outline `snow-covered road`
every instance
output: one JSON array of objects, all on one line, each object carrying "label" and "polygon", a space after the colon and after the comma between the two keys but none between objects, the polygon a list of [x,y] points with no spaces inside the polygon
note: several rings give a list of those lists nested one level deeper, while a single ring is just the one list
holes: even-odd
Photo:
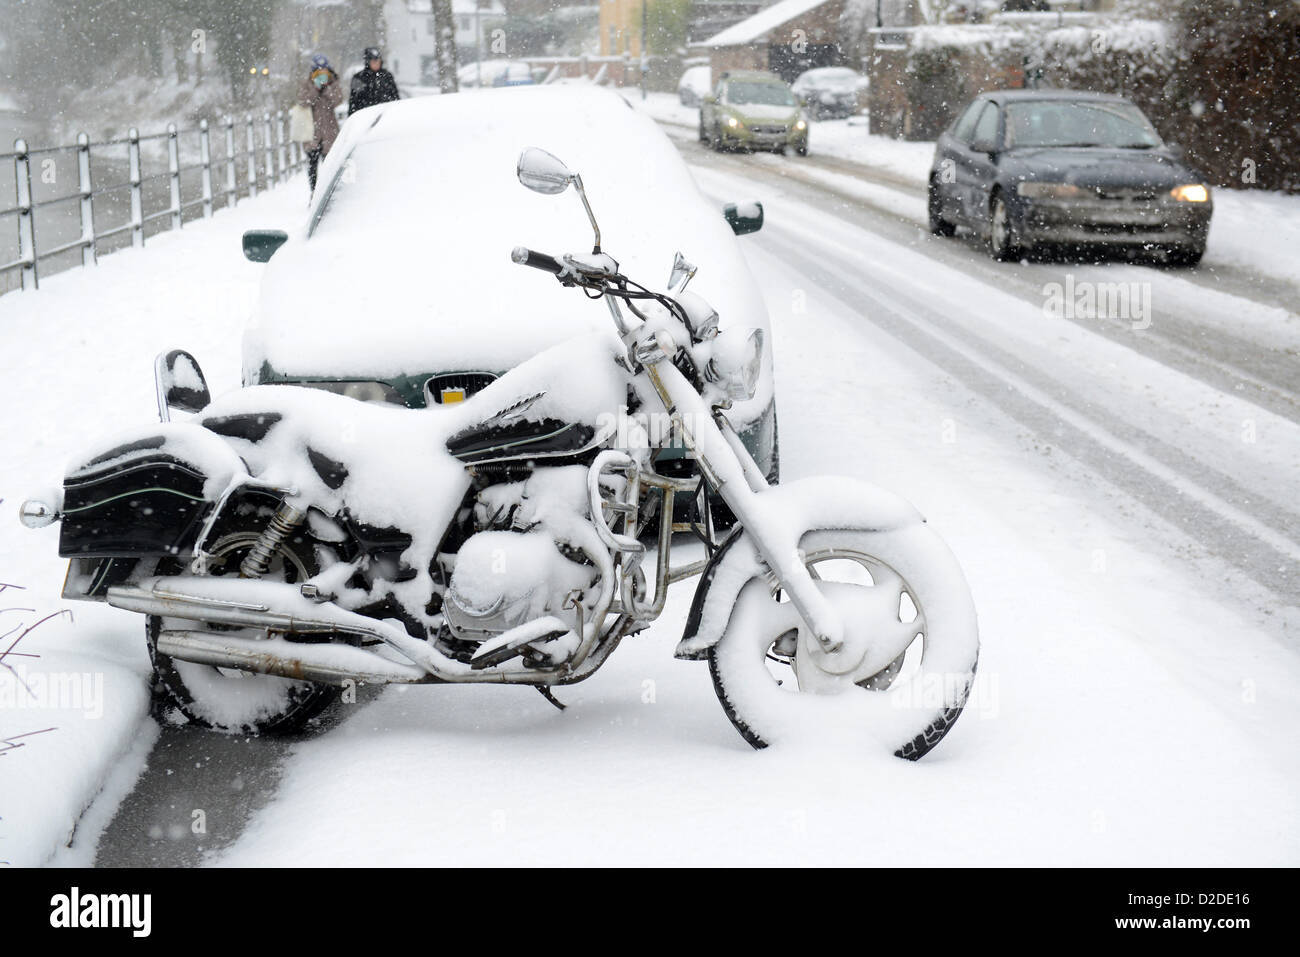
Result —
[{"label": "snow-covered road", "polygon": [[[1116,864],[1300,864],[1297,619],[1295,490],[1300,473],[1293,314],[1183,278],[1130,266],[993,265],[961,241],[931,240],[904,216],[847,202],[844,191],[782,177],[771,162],[708,155],[683,143],[703,190],[717,199],[763,199],[769,222],[743,243],[772,313],[785,478],[828,471],[858,474],[910,496],[955,548],[974,589],[984,643],[973,706],[942,746],[923,762],[786,748],[751,753],[720,712],[704,666],[672,660],[690,589],[675,592],[660,623],[624,645],[599,674],[559,695],[571,708],[560,714],[530,690],[461,686],[386,690],[341,712],[336,728],[295,745],[222,741],[185,729],[168,729],[142,786],[111,826],[103,862],[206,859],[225,864],[499,863]],[[191,343],[222,385],[235,380],[238,329],[216,322],[245,305],[255,273],[233,256],[238,230],[296,214],[276,193],[252,205],[175,238],[176,248],[99,266],[105,286],[63,277],[41,292],[44,317],[24,298],[15,329],[38,354],[60,346],[55,313],[85,338],[62,349],[56,400],[39,363],[0,386],[9,408],[26,401],[34,414],[9,420],[18,454],[0,470],[0,496],[17,497],[15,487],[109,421],[149,414],[148,360],[162,345]],[[143,714],[144,655],[133,616],[93,609],[30,639],[33,650],[69,656],[92,644],[119,684],[117,732],[77,738],[101,773],[112,764],[95,743],[129,751],[65,859],[84,860],[159,731]],[[1149,328],[1045,316],[1041,287],[1067,271],[1094,283],[1135,274],[1153,286]],[[0,582],[21,574],[30,606],[57,607],[53,540],[0,524]],[[31,744],[0,768],[35,783],[60,751]],[[223,310],[198,289],[194,256],[212,254],[211,271],[232,277]],[[0,828],[29,804],[0,777]],[[103,401],[85,409],[75,385],[105,380]],[[102,295],[98,322],[72,312],[94,288]],[[146,261],[169,280],[135,291]],[[218,824],[196,838],[190,824],[197,808]]]}]

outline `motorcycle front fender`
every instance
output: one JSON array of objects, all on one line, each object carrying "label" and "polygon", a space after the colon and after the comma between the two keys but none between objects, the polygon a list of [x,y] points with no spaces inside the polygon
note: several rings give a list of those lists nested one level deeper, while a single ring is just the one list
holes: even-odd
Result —
[{"label": "motorcycle front fender", "polygon": [[[904,498],[866,482],[844,477],[822,476],[800,480],[755,493],[761,514],[772,526],[763,532],[786,540],[793,550],[807,531],[846,529],[865,531],[889,531],[924,522],[923,516]],[[702,660],[724,634],[737,599],[748,582],[767,573],[751,533],[737,525],[709,560],[696,590],[682,638],[675,650],[674,657],[686,660]]]}]

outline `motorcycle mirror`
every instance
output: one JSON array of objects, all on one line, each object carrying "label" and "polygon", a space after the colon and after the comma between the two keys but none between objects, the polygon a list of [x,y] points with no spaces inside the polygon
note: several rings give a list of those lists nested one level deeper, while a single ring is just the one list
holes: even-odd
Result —
[{"label": "motorcycle mirror", "polygon": [[170,409],[191,413],[198,413],[211,403],[211,396],[204,376],[196,359],[183,349],[158,354],[155,361],[155,375],[160,421],[170,421]]},{"label": "motorcycle mirror", "polygon": [[683,291],[687,285],[697,272],[698,267],[687,260],[679,250],[675,255],[668,283],[668,287],[671,291],[680,281],[681,285],[675,291],[679,293]]},{"label": "motorcycle mirror", "polygon": [[557,194],[563,192],[574,181],[574,175],[558,158],[546,151],[535,147],[528,147],[521,152],[517,166],[517,175],[521,184],[533,191],[544,194]]}]

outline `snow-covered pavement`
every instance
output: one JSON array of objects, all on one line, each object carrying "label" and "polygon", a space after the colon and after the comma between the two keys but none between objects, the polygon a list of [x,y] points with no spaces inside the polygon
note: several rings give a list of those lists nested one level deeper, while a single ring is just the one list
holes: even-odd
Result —
[{"label": "snow-covered pavement", "polygon": [[[245,228],[287,225],[306,211],[306,181],[294,181],[212,218],[151,239],[144,250],[115,253],[90,269],[77,269],[46,278],[39,291],[0,296],[0,336],[4,344],[0,399],[5,454],[0,465],[0,582],[23,587],[0,592],[0,634],[66,607],[73,618],[56,618],[33,630],[5,661],[16,671],[0,671],[0,862],[38,864],[71,839],[80,814],[104,786],[109,809],[134,783],[156,729],[146,717],[148,661],[139,618],[101,605],[59,600],[66,563],[57,557],[58,527],[29,532],[16,522],[17,505],[27,496],[60,480],[66,461],[96,439],[157,418],[152,358],[165,348],[187,348],[200,359],[215,391],[223,391],[239,385],[240,337],[262,270],[242,257],[239,237]],[[12,742],[13,750],[4,751],[6,738],[41,732]],[[93,848],[78,844],[84,861]],[[93,816],[82,824],[94,832]]]},{"label": "snow-covered pavement", "polygon": [[[1293,323],[1222,291],[1250,329],[1227,329],[1248,357],[1228,356],[1229,377],[1256,374],[1269,402],[1128,332],[1045,318],[1040,303],[999,279],[1014,267],[970,267],[962,244],[863,219],[835,192],[805,203],[813,185],[780,182],[765,163],[695,158],[698,183],[713,199],[763,199],[769,224],[743,244],[772,313],[785,478],[830,471],[858,474],[910,496],[955,548],[974,589],[984,644],[972,707],[939,749],[919,764],[829,750],[748,749],[720,712],[705,666],[671,659],[691,593],[681,585],[658,624],[625,644],[593,679],[558,693],[570,709],[560,714],[529,689],[462,686],[391,688],[343,713],[338,727],[273,755],[280,779],[241,835],[208,833],[219,864],[681,863],[1222,865],[1300,863],[1300,763],[1290,731],[1299,719],[1293,488],[1300,473],[1300,435],[1279,374],[1255,355],[1290,349]],[[259,272],[238,255],[242,228],[281,225],[300,211],[292,185],[135,253],[56,278],[38,294],[0,299],[6,338],[37,358],[0,383],[8,416],[0,489],[7,511],[36,475],[54,480],[64,457],[98,432],[152,415],[151,356],[179,344],[199,355],[217,391],[237,384],[239,331]],[[86,860],[158,731],[143,709],[147,664],[135,616],[78,604],[76,622],[49,622],[23,643],[43,666],[107,673],[103,719],[69,716],[0,763],[0,860],[40,863],[57,847],[120,755],[127,754],[61,860]],[[53,612],[61,573],[53,529],[34,534],[0,521],[0,579],[30,586],[20,604]],[[202,733],[170,730],[184,745],[165,752],[175,792],[131,796],[154,810],[130,823],[192,846],[190,783],[208,754]],[[1158,290],[1191,297],[1183,278],[1153,276]],[[0,713],[9,730],[31,713]],[[250,765],[272,751],[250,742]],[[211,802],[240,800],[212,787]]]}]

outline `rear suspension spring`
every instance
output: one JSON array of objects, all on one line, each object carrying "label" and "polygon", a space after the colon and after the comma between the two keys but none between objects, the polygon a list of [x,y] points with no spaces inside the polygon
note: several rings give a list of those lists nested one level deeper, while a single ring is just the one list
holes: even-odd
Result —
[{"label": "rear suspension spring", "polygon": [[248,579],[260,579],[268,570],[275,553],[303,521],[307,513],[283,501],[240,565],[240,577]]}]

